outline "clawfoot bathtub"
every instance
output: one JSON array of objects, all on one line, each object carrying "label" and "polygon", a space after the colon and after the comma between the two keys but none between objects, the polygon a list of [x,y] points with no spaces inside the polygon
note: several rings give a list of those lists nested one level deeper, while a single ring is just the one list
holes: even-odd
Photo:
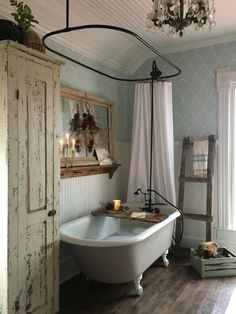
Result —
[{"label": "clawfoot bathtub", "polygon": [[81,272],[89,278],[106,283],[123,283],[133,281],[137,294],[141,296],[143,289],[140,283],[144,271],[158,258],[162,256],[164,264],[167,267],[169,263],[167,256],[168,250],[171,244],[172,233],[175,219],[179,216],[179,212],[173,209],[165,208],[164,205],[161,209],[161,213],[169,215],[167,219],[159,223],[153,223],[136,220],[131,220],[108,217],[101,217],[90,215],[72,221],[61,226],[60,230],[61,240],[72,245]]}]

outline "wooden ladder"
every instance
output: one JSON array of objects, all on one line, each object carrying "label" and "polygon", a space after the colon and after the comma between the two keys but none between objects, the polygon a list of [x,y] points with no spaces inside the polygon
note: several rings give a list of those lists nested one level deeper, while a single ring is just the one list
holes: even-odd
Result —
[{"label": "wooden ladder", "polygon": [[[182,211],[185,218],[193,220],[206,221],[206,241],[211,241],[211,224],[213,219],[212,214],[212,183],[213,167],[213,163],[215,148],[215,136],[211,134],[208,138],[208,154],[207,173],[207,177],[187,176],[185,175],[186,169],[186,158],[189,148],[191,148],[193,144],[188,137],[183,138],[182,151],[181,164],[179,182],[178,206]],[[189,182],[202,183],[206,183],[207,185],[206,213],[207,214],[185,213],[184,210],[184,198],[185,184]],[[179,238],[181,229],[181,223],[179,218],[176,225],[176,232],[177,238]]]}]

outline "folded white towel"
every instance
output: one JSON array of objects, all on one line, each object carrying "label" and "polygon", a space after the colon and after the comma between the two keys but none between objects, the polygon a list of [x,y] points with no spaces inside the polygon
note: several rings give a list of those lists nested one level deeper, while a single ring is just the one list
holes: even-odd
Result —
[{"label": "folded white towel", "polygon": [[109,152],[105,149],[101,148],[97,148],[96,151],[97,157],[100,165],[109,165],[113,163],[112,159],[110,157]]},{"label": "folded white towel", "polygon": [[131,217],[132,218],[145,218],[146,217],[146,213],[142,212],[132,212]]},{"label": "folded white towel", "polygon": [[208,140],[203,140],[205,141],[194,141],[193,144],[193,170],[194,176],[202,177],[206,177],[207,176],[207,172],[208,152]]}]

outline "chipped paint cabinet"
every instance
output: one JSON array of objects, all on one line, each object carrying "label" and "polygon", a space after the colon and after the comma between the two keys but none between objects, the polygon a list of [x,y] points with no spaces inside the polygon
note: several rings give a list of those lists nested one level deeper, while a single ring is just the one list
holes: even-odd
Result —
[{"label": "chipped paint cabinet", "polygon": [[59,122],[59,81],[60,63],[56,60],[38,52],[12,42],[2,41],[0,45],[0,197],[0,314],[7,314],[15,313],[24,314],[52,314],[58,312],[58,247],[59,243],[58,224],[59,189],[59,164],[58,131],[57,126]]}]

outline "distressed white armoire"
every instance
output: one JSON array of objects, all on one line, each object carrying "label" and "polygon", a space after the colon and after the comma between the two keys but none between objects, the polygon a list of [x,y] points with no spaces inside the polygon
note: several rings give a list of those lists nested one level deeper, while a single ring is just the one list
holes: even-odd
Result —
[{"label": "distressed white armoire", "polygon": [[58,298],[59,282],[58,257],[59,235],[58,228],[59,184],[59,164],[58,132],[60,100],[60,62],[46,55],[12,42],[1,40],[0,45],[0,314],[52,314],[58,312]]}]

